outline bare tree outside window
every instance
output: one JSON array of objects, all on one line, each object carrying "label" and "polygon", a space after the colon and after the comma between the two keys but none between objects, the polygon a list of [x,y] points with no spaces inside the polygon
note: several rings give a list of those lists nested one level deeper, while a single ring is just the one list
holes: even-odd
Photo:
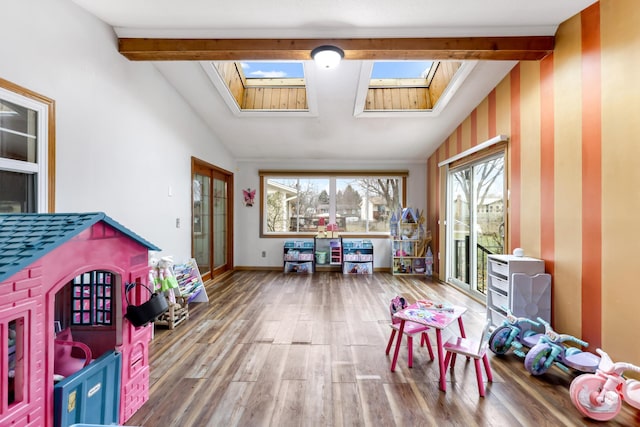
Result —
[{"label": "bare tree outside window", "polygon": [[448,197],[449,210],[447,238],[450,242],[448,252],[448,277],[455,281],[465,284],[473,290],[483,294],[486,292],[486,258],[490,253],[504,253],[505,194],[504,187],[504,153],[457,167],[451,170],[448,175],[452,183]]},{"label": "bare tree outside window", "polygon": [[359,180],[361,187],[368,193],[374,196],[378,196],[384,198],[387,206],[392,210],[402,205],[400,198],[399,185],[399,180],[396,178],[377,178],[375,179],[363,179]]},{"label": "bare tree outside window", "polygon": [[[494,253],[503,253],[504,218],[503,207],[503,196],[504,192],[502,179],[504,174],[504,157],[500,156],[474,166],[474,186],[473,190],[477,208],[477,225],[481,231],[481,239],[478,243],[486,247]],[[467,205],[471,202],[469,198],[472,191],[470,178],[471,170],[467,170],[453,176],[461,189],[459,201]]]},{"label": "bare tree outside window", "polygon": [[279,192],[275,192],[267,195],[267,230],[271,232],[279,231],[283,228],[282,223],[286,224],[285,212],[284,205],[281,201],[283,198],[283,193]]},{"label": "bare tree outside window", "polygon": [[291,232],[315,232],[320,221],[337,224],[338,231],[360,233],[389,231],[389,213],[401,205],[402,177],[353,177],[284,178],[270,177],[265,180],[266,198],[263,202],[265,209],[265,231],[274,233]]}]

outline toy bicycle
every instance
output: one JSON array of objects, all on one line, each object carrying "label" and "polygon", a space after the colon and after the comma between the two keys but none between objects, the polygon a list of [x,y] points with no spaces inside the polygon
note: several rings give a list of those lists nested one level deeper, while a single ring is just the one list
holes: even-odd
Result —
[{"label": "toy bicycle", "polygon": [[579,348],[566,346],[564,342],[573,342],[584,347],[588,347],[588,343],[576,337],[566,334],[559,334],[551,328],[550,324],[544,320],[538,317],[537,320],[545,326],[545,333],[534,346],[530,349],[525,358],[524,364],[526,369],[533,375],[540,375],[544,373],[554,364],[565,372],[569,372],[569,367],[579,371],[591,373],[595,372],[600,361],[599,357],[592,353],[583,351]]},{"label": "toy bicycle", "polygon": [[640,381],[624,378],[623,374],[626,370],[640,372],[640,367],[624,362],[613,363],[608,354],[600,349],[596,349],[601,356],[599,365],[595,374],[588,373],[580,375],[573,380],[570,387],[570,394],[572,402],[583,416],[599,421],[607,421],[612,419],[621,411],[622,400],[624,400],[636,409],[640,409]]},{"label": "toy bicycle", "polygon": [[533,347],[538,341],[543,334],[530,329],[524,330],[523,326],[527,323],[537,327],[541,324],[525,317],[515,317],[510,310],[505,307],[501,307],[506,311],[507,315],[502,325],[497,327],[492,333],[489,339],[489,347],[495,354],[500,355],[506,354],[512,348],[514,353],[523,358],[527,355],[522,349],[523,346],[529,348]]}]

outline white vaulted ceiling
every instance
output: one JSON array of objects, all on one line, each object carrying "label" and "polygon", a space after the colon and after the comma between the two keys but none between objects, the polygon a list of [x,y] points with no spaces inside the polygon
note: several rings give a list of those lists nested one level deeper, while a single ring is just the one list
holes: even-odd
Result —
[{"label": "white vaulted ceiling", "polygon": [[[559,24],[592,4],[596,0],[540,0],[534,1],[508,0],[407,0],[400,2],[372,0],[280,0],[273,2],[250,0],[239,2],[202,0],[72,0],[78,5],[113,27],[118,38],[233,39],[334,39],[531,36],[554,36]],[[407,162],[424,161],[514,66],[515,60],[480,60],[452,96],[449,103],[438,114],[365,117],[353,115],[358,87],[361,83],[363,67],[371,66],[369,61],[346,59],[334,70],[319,70],[308,64],[307,86],[315,98],[317,109],[312,117],[291,117],[284,115],[237,115],[229,108],[198,61],[154,60],[155,65],[238,160],[346,159],[391,162]]]}]

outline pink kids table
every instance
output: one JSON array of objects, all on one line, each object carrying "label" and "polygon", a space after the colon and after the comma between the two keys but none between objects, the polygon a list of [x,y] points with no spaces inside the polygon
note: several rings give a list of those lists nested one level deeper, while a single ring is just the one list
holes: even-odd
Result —
[{"label": "pink kids table", "polygon": [[438,360],[440,376],[440,389],[446,392],[446,375],[444,363],[444,352],[441,331],[457,320],[459,326],[461,337],[465,337],[463,322],[461,316],[467,311],[466,307],[454,305],[447,306],[445,309],[431,308],[419,308],[417,302],[394,314],[395,317],[401,320],[401,322],[391,367],[391,371],[394,372],[396,365],[406,320],[426,325],[434,329],[436,333]]}]

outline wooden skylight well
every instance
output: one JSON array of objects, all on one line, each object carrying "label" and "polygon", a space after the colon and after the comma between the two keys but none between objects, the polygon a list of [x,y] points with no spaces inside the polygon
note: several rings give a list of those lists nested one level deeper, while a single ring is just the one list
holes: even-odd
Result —
[{"label": "wooden skylight well", "polygon": [[234,62],[226,61],[214,61],[212,63],[235,101],[240,111],[308,111],[307,90],[305,82],[303,65],[301,61],[238,61]]},{"label": "wooden skylight well", "polygon": [[477,64],[477,60],[454,61],[448,60],[424,60],[420,61],[404,60],[389,60],[387,61],[363,61],[354,110],[354,116],[363,118],[384,117],[434,117],[439,115],[445,108],[456,92]]},{"label": "wooden skylight well", "polygon": [[461,62],[429,61],[380,61],[374,62],[363,111],[425,111],[432,110],[462,64]]},{"label": "wooden skylight well", "polygon": [[[426,60],[420,61],[390,60],[386,61],[362,61],[361,75],[356,92],[354,115],[362,117],[427,115],[436,116],[444,109],[454,93],[475,66],[478,61],[444,61]],[[213,61],[200,63],[231,110],[238,116],[255,116],[274,115],[317,116],[317,102],[312,82],[307,81],[305,61]]]}]

